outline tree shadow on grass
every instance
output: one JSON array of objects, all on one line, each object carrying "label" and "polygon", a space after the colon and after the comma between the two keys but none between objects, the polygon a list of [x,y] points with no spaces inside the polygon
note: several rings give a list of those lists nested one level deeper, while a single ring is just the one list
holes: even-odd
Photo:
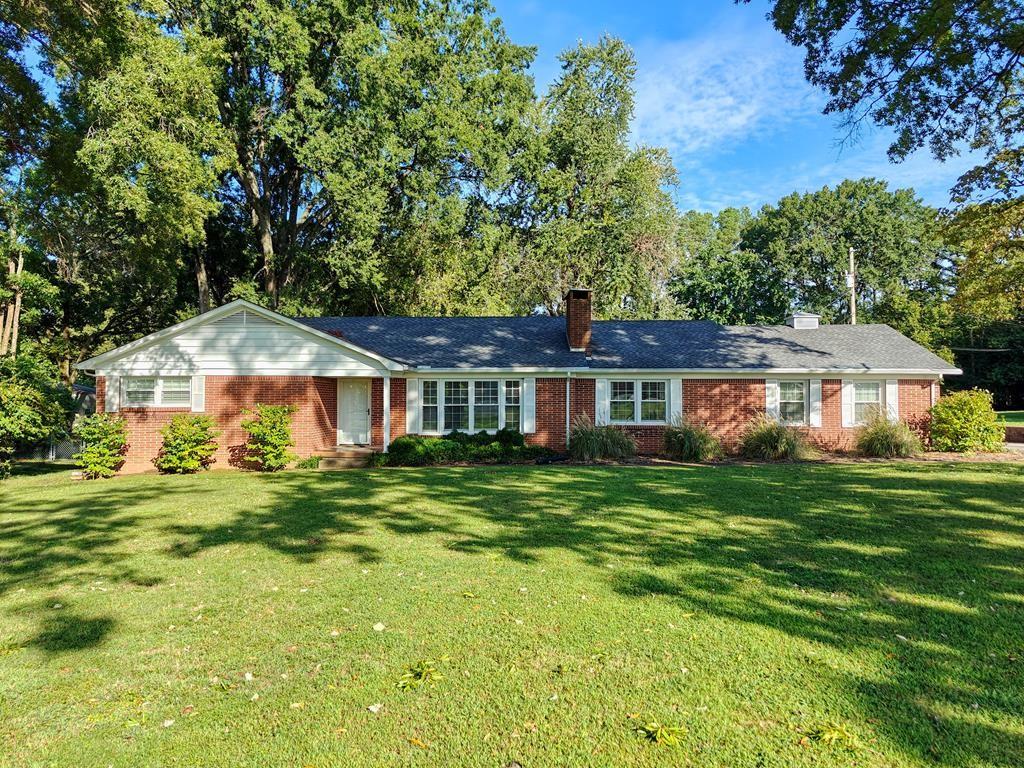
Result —
[{"label": "tree shadow on grass", "polygon": [[[884,660],[871,676],[823,670],[893,750],[919,760],[951,765],[982,762],[999,766],[1019,766],[1024,743],[1019,727],[1024,715],[1024,619],[1020,595],[1024,593],[1024,468],[898,464],[841,466],[469,468],[339,473],[288,473],[257,478],[266,501],[203,525],[168,520],[163,529],[173,540],[169,555],[186,558],[217,547],[239,543],[263,547],[308,564],[330,553],[345,553],[366,564],[387,557],[370,538],[381,533],[433,537],[450,550],[468,555],[493,553],[527,565],[566,553],[619,595],[670,604]],[[29,527],[12,532],[29,545],[14,561],[22,578],[34,567],[51,577],[63,563],[85,568],[95,555],[103,567],[114,567],[118,542],[136,523],[132,505],[170,490],[118,489],[113,483],[108,497],[58,506],[63,520],[53,555],[46,554],[53,534]],[[0,578],[0,591],[15,582],[6,571]]]},{"label": "tree shadow on grass", "polygon": [[115,619],[105,616],[86,617],[65,606],[61,609],[50,608],[45,614],[38,632],[34,638],[29,641],[27,645],[37,647],[50,654],[66,653],[101,646],[116,625]]},{"label": "tree shadow on grass", "polygon": [[[1024,592],[1024,468],[1004,465],[996,469],[909,465],[822,467],[814,464],[779,467],[464,469],[282,476],[270,479],[272,503],[223,524],[199,529],[173,528],[197,549],[238,541],[263,545],[307,563],[328,550],[357,552],[369,546],[359,540],[379,528],[400,536],[432,536],[462,554],[496,553],[525,564],[541,561],[551,552],[571,553],[619,595],[671,601],[682,608],[766,628],[845,651],[869,652],[889,662],[883,678],[827,672],[892,748],[921,760],[949,764],[979,761],[998,766],[1020,766],[1024,737],[1018,730],[1024,714],[1024,619],[1020,597]],[[364,551],[361,556],[378,559],[385,553]]]}]

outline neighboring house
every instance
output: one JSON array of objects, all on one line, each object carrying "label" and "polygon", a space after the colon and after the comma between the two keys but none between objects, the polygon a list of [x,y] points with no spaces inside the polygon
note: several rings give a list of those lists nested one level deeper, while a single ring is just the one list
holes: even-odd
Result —
[{"label": "neighboring house", "polygon": [[664,425],[683,418],[705,424],[731,446],[757,413],[800,427],[814,443],[829,449],[850,448],[854,429],[877,411],[919,426],[938,397],[942,376],[960,371],[886,325],[819,326],[817,315],[795,314],[782,326],[723,326],[709,321],[591,321],[591,291],[578,288],[568,293],[566,318],[541,316],[486,318],[340,317],[292,319],[244,301],[236,301],[79,364],[97,376],[97,410],[122,413],[128,421],[130,446],[126,469],[149,469],[162,441],[159,431],[175,412],[211,414],[221,430],[219,461],[235,463],[246,440],[240,425],[241,410],[259,403],[296,405],[293,428],[297,454],[304,455],[339,445],[367,445],[382,451],[398,435],[519,428],[531,443],[564,450],[572,419],[584,414],[599,424],[616,424],[633,436],[643,454],[660,451]]}]

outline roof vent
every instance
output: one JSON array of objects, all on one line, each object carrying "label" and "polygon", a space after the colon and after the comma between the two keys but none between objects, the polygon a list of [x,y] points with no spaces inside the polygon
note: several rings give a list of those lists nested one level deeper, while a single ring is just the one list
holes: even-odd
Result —
[{"label": "roof vent", "polygon": [[786,324],[795,329],[815,329],[819,327],[820,315],[812,313],[800,312],[795,312],[786,317]]}]

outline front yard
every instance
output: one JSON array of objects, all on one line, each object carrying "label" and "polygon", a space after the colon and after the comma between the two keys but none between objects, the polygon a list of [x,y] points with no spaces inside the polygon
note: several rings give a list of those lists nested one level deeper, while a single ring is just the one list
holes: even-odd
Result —
[{"label": "front yard", "polygon": [[[1024,465],[893,464],[683,467],[524,467],[288,473],[272,476],[219,472],[188,478],[140,476],[90,483],[71,481],[66,469],[17,477],[0,486],[0,764],[16,766],[516,766],[1019,766],[1024,758]],[[685,729],[676,745],[653,743],[635,729],[648,721]],[[428,660],[442,677],[421,687],[397,687],[408,667]]]}]

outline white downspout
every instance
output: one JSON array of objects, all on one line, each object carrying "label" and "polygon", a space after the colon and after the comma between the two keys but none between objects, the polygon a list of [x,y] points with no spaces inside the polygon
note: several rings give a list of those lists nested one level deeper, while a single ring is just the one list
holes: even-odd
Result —
[{"label": "white downspout", "polygon": [[389,374],[383,375],[383,443],[383,452],[387,454],[390,441],[390,383],[391,379]]},{"label": "white downspout", "polygon": [[569,446],[569,441],[571,428],[570,419],[571,410],[570,395],[571,388],[570,383],[571,372],[567,370],[566,374],[565,407],[565,444],[567,451]]}]

